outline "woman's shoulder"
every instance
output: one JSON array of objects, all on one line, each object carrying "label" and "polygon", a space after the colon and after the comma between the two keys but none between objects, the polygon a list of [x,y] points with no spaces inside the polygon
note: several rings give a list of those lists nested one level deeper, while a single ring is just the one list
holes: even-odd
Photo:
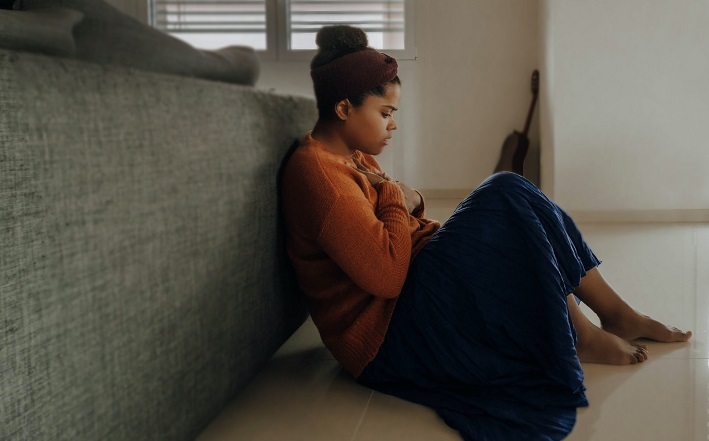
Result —
[{"label": "woman's shoulder", "polygon": [[291,162],[296,166],[303,168],[318,168],[322,169],[324,167],[328,168],[333,167],[339,164],[345,164],[347,158],[330,152],[323,148],[317,142],[310,142],[306,137],[300,144],[292,155]]},{"label": "woman's shoulder", "polygon": [[367,189],[368,183],[358,171],[351,165],[347,165],[348,158],[330,153],[306,144],[301,144],[293,153],[283,169],[280,191],[285,212],[289,214],[289,219],[305,219],[309,230],[323,224],[333,208],[346,209],[351,206],[351,201],[358,200],[362,201],[367,200]]},{"label": "woman's shoulder", "polygon": [[328,151],[315,143],[309,143],[306,138],[293,153],[284,170],[284,181],[298,183],[302,185],[313,184],[321,188],[333,191],[341,188],[349,183],[357,182],[359,177],[351,159]]}]

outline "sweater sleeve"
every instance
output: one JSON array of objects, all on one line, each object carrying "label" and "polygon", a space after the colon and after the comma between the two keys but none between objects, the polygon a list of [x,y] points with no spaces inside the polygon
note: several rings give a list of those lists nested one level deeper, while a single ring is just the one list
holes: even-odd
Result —
[{"label": "sweater sleeve", "polygon": [[365,291],[379,297],[392,298],[398,297],[405,281],[410,262],[412,243],[409,228],[409,215],[400,190],[395,182],[385,181],[377,184],[378,200],[375,210],[365,197],[358,197],[351,195],[342,195],[335,200],[327,216],[317,242],[339,268],[347,274],[352,281]]}]

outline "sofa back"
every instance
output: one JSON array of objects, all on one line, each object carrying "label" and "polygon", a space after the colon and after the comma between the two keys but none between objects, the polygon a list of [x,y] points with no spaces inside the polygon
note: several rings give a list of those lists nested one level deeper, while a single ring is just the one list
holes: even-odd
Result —
[{"label": "sofa back", "polygon": [[63,440],[193,440],[288,336],[304,321],[307,312],[284,253],[277,217],[276,177],[280,162],[292,142],[311,128],[316,119],[315,104],[309,99],[277,95],[242,86],[137,71],[27,53],[0,51],[0,396],[0,440],[58,441]]}]

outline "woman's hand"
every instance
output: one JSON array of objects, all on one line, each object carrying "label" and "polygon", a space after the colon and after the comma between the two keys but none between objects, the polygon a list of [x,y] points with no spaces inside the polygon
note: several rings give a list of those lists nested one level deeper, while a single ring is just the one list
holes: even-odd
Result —
[{"label": "woman's hand", "polygon": [[383,172],[378,170],[372,171],[362,164],[359,160],[353,159],[356,169],[366,177],[372,186],[375,186],[383,181],[392,181],[396,182],[402,192],[409,213],[413,213],[420,205],[422,201],[419,194],[401,181],[395,181]]},{"label": "woman's hand", "polygon": [[412,189],[408,186],[402,182],[396,181],[402,191],[409,213],[413,213],[420,205],[422,203],[420,194]]}]

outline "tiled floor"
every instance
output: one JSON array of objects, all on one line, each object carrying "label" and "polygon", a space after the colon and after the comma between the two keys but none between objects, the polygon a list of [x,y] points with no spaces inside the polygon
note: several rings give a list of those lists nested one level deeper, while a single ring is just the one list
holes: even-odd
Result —
[{"label": "tiled floor", "polygon": [[[650,359],[644,363],[628,366],[584,365],[590,407],[579,410],[577,425],[567,440],[580,441],[644,440],[649,441],[709,441],[709,351],[707,329],[709,322],[709,224],[581,224],[581,229],[590,245],[602,260],[601,271],[609,282],[636,308],[663,321],[695,332],[690,343],[660,344],[649,342]],[[270,361],[268,365],[233,403],[203,434],[198,441],[266,440],[305,441],[443,441],[460,439],[456,432],[450,429],[429,409],[369,390],[358,385],[343,373],[322,345],[311,321],[307,321]],[[445,203],[429,206],[442,219],[446,214]]]}]

